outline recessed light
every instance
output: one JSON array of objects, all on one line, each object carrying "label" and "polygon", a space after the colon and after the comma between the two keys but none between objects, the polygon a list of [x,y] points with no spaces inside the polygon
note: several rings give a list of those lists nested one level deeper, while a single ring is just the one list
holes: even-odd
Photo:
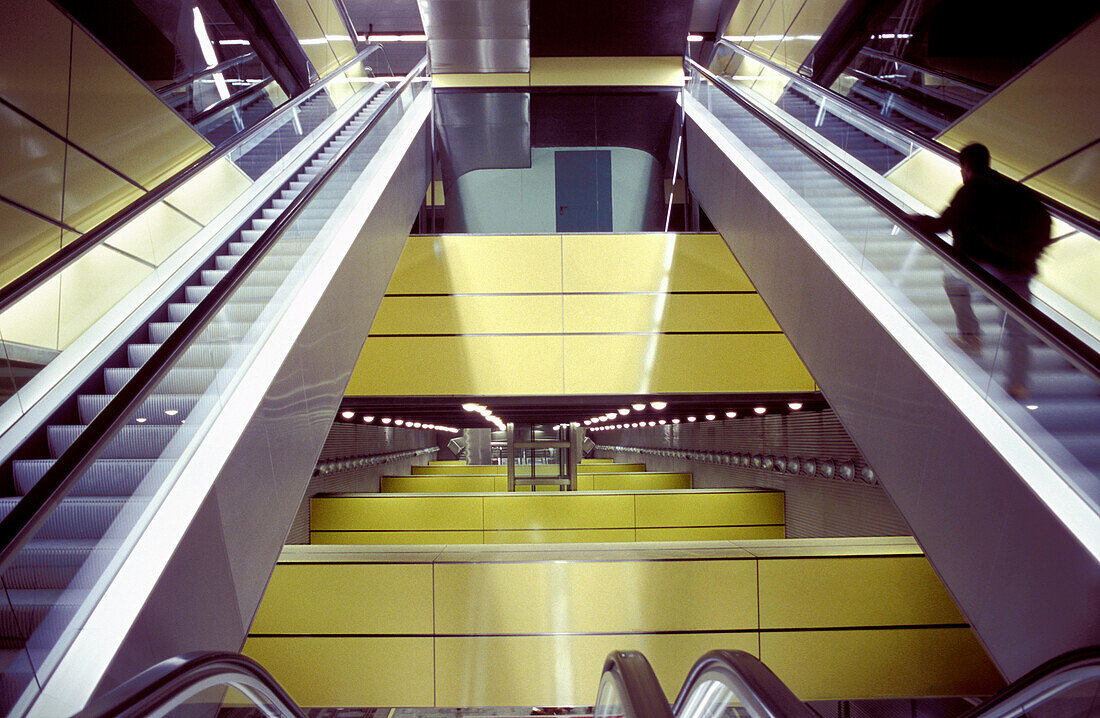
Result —
[{"label": "recessed light", "polygon": [[655,410],[661,411],[667,407],[667,402],[658,401],[656,402],[650,402],[650,406]]},{"label": "recessed light", "polygon": [[763,415],[766,411],[766,407],[760,406],[754,408],[754,412],[759,415]]}]

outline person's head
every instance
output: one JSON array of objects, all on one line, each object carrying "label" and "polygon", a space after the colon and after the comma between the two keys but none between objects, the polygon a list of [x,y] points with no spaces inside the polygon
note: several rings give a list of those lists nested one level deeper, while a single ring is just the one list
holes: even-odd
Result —
[{"label": "person's head", "polygon": [[960,169],[964,183],[976,176],[989,171],[990,167],[990,153],[987,147],[979,143],[972,143],[961,149],[959,153]]}]

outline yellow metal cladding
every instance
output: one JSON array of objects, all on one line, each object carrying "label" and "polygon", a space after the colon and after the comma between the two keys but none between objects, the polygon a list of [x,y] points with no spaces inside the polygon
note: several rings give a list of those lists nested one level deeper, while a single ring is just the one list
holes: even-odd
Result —
[{"label": "yellow metal cladding", "polygon": [[561,543],[565,544],[586,543],[610,543],[633,542],[637,539],[634,527],[627,529],[546,529],[518,530],[486,530],[483,535],[483,544],[546,544]]},{"label": "yellow metal cladding", "polygon": [[[307,634],[392,634],[431,633],[433,622],[432,565],[427,564],[280,564],[276,566],[267,588],[271,597],[261,605],[250,629],[252,633]],[[370,594],[377,607],[373,611],[350,614],[346,606],[357,604],[365,594]]]},{"label": "yellow metal cladding", "polygon": [[499,490],[497,486],[499,477],[489,476],[442,476],[420,477],[391,476],[380,478],[380,493],[417,493],[421,492],[440,493],[473,492],[490,492]]},{"label": "yellow metal cladding", "polygon": [[[503,465],[483,465],[441,466],[429,465],[427,466],[414,466],[409,469],[412,476],[446,475],[506,475],[507,467]],[[644,472],[647,466],[643,463],[613,463],[597,465],[582,464],[578,466],[578,473],[596,474]],[[537,475],[544,476],[557,475],[557,467],[548,465],[537,465]]]},{"label": "yellow metal cladding", "polygon": [[441,635],[609,633],[757,629],[757,618],[755,562],[750,560],[719,561],[539,562],[511,563],[437,563],[435,567],[435,631]]},{"label": "yellow metal cladding", "polygon": [[452,531],[448,530],[412,531],[401,530],[389,531],[380,530],[360,531],[326,531],[310,531],[310,543],[314,545],[367,545],[376,546],[411,545],[478,544],[485,542],[484,531]]},{"label": "yellow metal cladding", "polygon": [[0,286],[8,283],[59,249],[62,243],[62,230],[58,227],[6,203],[0,203],[0,226],[4,227],[4,238],[0,240],[3,258],[0,262]]},{"label": "yellow metal cladding", "polygon": [[388,705],[397,706],[431,706],[434,699],[434,643],[432,637],[379,637],[328,636],[324,637],[249,637],[242,652],[265,667],[300,706],[312,707]]},{"label": "yellow metal cladding", "polygon": [[432,75],[432,88],[465,88],[488,87],[525,87],[530,85],[530,73],[442,73]]},{"label": "yellow metal cladding", "polygon": [[426,236],[409,238],[348,387],[348,395],[526,395],[814,391],[816,386],[723,240],[718,235],[649,233],[625,235]]},{"label": "yellow metal cladding", "polygon": [[360,498],[315,497],[310,500],[311,530],[345,530],[351,528],[367,528],[375,530],[482,530],[483,503],[481,497],[443,496],[371,496]]},{"label": "yellow metal cladding", "polygon": [[637,528],[635,532],[635,540],[639,542],[662,541],[706,541],[727,540],[782,539],[785,535],[785,525],[779,525],[731,526],[704,526],[661,528]]},{"label": "yellow metal cladding", "polygon": [[[66,155],[64,190],[64,222],[80,232],[89,231],[144,194],[141,189],[124,180],[70,145]],[[157,241],[150,237],[149,242]]]},{"label": "yellow metal cladding", "polygon": [[592,490],[601,491],[630,491],[653,490],[685,490],[692,488],[692,473],[666,473],[662,472],[628,473],[623,472],[616,474],[591,474]]},{"label": "yellow metal cladding", "polygon": [[6,106],[0,105],[0,124],[4,132],[4,141],[0,146],[0,194],[55,220],[61,220],[62,201],[62,181],[66,144]]},{"label": "yellow metal cladding", "polygon": [[927,695],[946,696],[990,694],[1002,684],[1002,680],[970,628],[930,628],[905,629],[762,632],[760,636],[760,658],[803,700],[848,700],[854,698],[907,698]]},{"label": "yellow metal cladding", "polygon": [[684,84],[683,59],[678,56],[636,56],[628,57],[530,57],[530,86],[648,86],[679,87]]},{"label": "yellow metal cladding", "polygon": [[484,497],[484,526],[485,530],[530,529],[634,528],[635,497],[630,494],[582,494],[571,492],[553,492],[538,494],[506,493]]},{"label": "yellow metal cladding", "polygon": [[67,128],[71,37],[74,25],[51,3],[44,0],[4,0],[4,19],[0,23],[0,95],[63,136]]},{"label": "yellow metal cladding", "polygon": [[681,527],[756,524],[784,525],[784,492],[747,489],[700,492],[640,493],[636,495],[636,522],[639,527]]},{"label": "yellow metal cladding", "polygon": [[[326,32],[318,23],[317,16],[308,0],[275,0],[287,22],[319,76],[324,77],[341,64],[326,37]],[[346,29],[340,33],[346,35]]]},{"label": "yellow metal cladding", "polygon": [[[914,541],[897,538],[725,542],[647,550],[645,561],[631,547],[609,545],[582,554],[576,547],[446,548],[396,555],[392,549],[350,548],[337,554],[294,546],[279,563],[244,652],[261,661],[303,706],[396,705],[416,706],[583,705],[594,700],[602,662],[610,650],[640,650],[647,656],[666,691],[675,692],[695,659],[713,648],[741,649],[760,656],[804,700],[822,700],[990,694],[1003,684],[971,630],[954,614],[921,610],[923,603],[941,604],[943,587],[908,578],[930,570]],[[766,608],[781,584],[786,605],[804,603],[829,619],[817,626],[768,627]],[[916,607],[886,615],[878,604],[883,601]],[[398,634],[360,639],[356,631],[386,633]],[[310,629],[321,635],[278,637]],[[391,575],[378,571],[377,564],[399,571]]]}]

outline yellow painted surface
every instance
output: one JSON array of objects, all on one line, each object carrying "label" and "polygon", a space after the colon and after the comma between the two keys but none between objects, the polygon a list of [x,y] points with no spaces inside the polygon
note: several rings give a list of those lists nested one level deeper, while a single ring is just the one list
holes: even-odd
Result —
[{"label": "yellow painted surface", "polygon": [[275,0],[278,6],[305,53],[321,77],[326,76],[340,64],[325,37],[326,33],[320,26],[308,0]]},{"label": "yellow painted surface", "polygon": [[922,628],[911,629],[760,633],[760,658],[803,700],[842,700],[854,698],[896,698],[927,696],[988,695],[1004,685],[970,628]]},{"label": "yellow painted surface", "polygon": [[606,474],[621,473],[644,472],[647,466],[643,463],[613,463],[609,465],[578,465],[578,474]]},{"label": "yellow painted surface", "polygon": [[81,232],[89,231],[140,197],[145,192],[116,175],[73,147],[68,147],[65,169],[64,202],[64,221]]},{"label": "yellow painted surface", "polygon": [[55,220],[61,220],[62,181],[66,144],[6,106],[0,105],[0,126],[4,134],[0,147],[0,194]]},{"label": "yellow painted surface", "polygon": [[715,525],[784,524],[784,493],[776,491],[744,491],[746,492],[636,494],[636,518],[638,527],[685,527]]},{"label": "yellow painted surface", "polygon": [[432,85],[436,88],[506,87],[523,87],[531,85],[529,73],[442,73],[432,75]]},{"label": "yellow painted surface", "polygon": [[63,135],[66,131],[69,81],[69,54],[72,23],[51,3],[38,0],[5,0],[3,17],[0,21],[0,96],[42,122],[56,132]]},{"label": "yellow painted surface", "polygon": [[500,336],[458,337],[371,337],[367,339],[346,390],[349,395],[555,395],[563,393],[562,356],[562,336]]},{"label": "yellow painted surface", "polygon": [[408,530],[396,530],[388,531],[381,530],[377,531],[310,531],[310,543],[316,545],[431,545],[454,544],[478,544],[484,542],[484,532],[479,530],[475,531],[459,531],[437,530],[426,531]]},{"label": "yellow painted surface", "polygon": [[464,460],[429,460],[428,465],[433,466],[463,466],[468,465],[468,462]]},{"label": "yellow painted surface", "polygon": [[263,601],[249,630],[256,634],[404,634],[432,632],[433,610],[432,568],[430,564],[284,564],[276,566],[266,590],[270,597]]},{"label": "yellow painted surface", "polygon": [[0,314],[0,336],[6,341],[22,343],[31,346],[52,349],[58,349],[58,331],[61,278],[60,274],[46,280],[19,301]]},{"label": "yellow painted surface", "polygon": [[1043,172],[1027,182],[1028,185],[1049,196],[1053,197],[1095,219],[1100,217],[1100,146],[1095,145],[1087,149]]},{"label": "yellow painted surface", "polygon": [[730,392],[779,392],[814,391],[814,381],[783,334],[689,335],[600,335],[564,337],[565,394],[624,394]]},{"label": "yellow painted surface", "polygon": [[0,286],[8,283],[47,257],[61,248],[61,232],[60,228],[6,203],[0,203],[0,224],[4,229],[3,236],[0,240]]},{"label": "yellow painted surface", "polygon": [[562,292],[560,236],[473,236],[449,235],[438,236],[408,237],[386,294],[509,293]]},{"label": "yellow painted surface", "polygon": [[634,528],[627,529],[553,529],[484,531],[484,544],[539,544],[562,543],[595,543],[634,542],[636,533]]},{"label": "yellow painted surface", "polygon": [[498,494],[484,497],[484,526],[485,530],[522,529],[634,528],[634,496],[630,494],[603,494],[563,492],[546,492],[527,495],[511,494]]},{"label": "yellow painted surface", "polygon": [[489,492],[497,490],[493,476],[435,476],[431,477],[382,477],[380,484],[380,493],[452,492]]},{"label": "yellow painted surface", "polygon": [[310,503],[311,530],[345,530],[349,529],[394,530],[482,530],[482,499],[478,497],[448,496],[376,496],[360,499],[325,497],[313,497]]},{"label": "yellow painted surface", "polygon": [[473,334],[496,333],[546,333],[559,334],[563,331],[562,312],[562,295],[514,296],[490,296],[444,296],[412,297],[388,296],[383,299],[371,329],[371,335],[390,334]]},{"label": "yellow painted surface", "polygon": [[313,12],[325,35],[327,41],[340,65],[349,61],[357,54],[347,28],[344,24],[335,5],[332,0],[308,0],[309,5]]},{"label": "yellow painted surface", "polygon": [[215,161],[186,183],[168,195],[164,200],[171,206],[200,222],[209,222],[252,184],[252,180],[233,163],[224,157]]},{"label": "yellow painted surface", "polygon": [[715,331],[770,332],[780,331],[779,326],[759,296],[755,294],[671,294],[613,295],[564,295],[564,331],[571,333],[586,332],[699,332]]},{"label": "yellow painted surface", "polygon": [[927,150],[919,150],[897,165],[886,176],[889,181],[920,201],[936,214],[943,211],[961,185],[961,176],[957,165],[935,153]]},{"label": "yellow painted surface", "polygon": [[[410,466],[410,473],[414,476],[468,475],[507,475],[507,469],[506,465],[474,465],[438,466],[430,464],[426,466]],[[578,465],[578,474],[607,474],[625,472],[645,472],[645,463],[625,463],[619,464],[609,463],[594,465],[582,464]],[[536,465],[538,476],[556,475],[557,471],[556,465]],[[530,470],[529,465],[517,466],[517,474],[521,471],[528,474]]]},{"label": "yellow painted surface", "polygon": [[338,637],[248,638],[242,653],[256,660],[268,670],[298,704],[304,707],[360,706],[382,705],[395,706],[431,706],[434,700],[433,639],[429,637]]},{"label": "yellow painted surface", "polygon": [[614,460],[611,458],[582,458],[580,463],[583,465],[586,464],[596,464],[613,463]]},{"label": "yellow painted surface", "polygon": [[436,700],[442,706],[554,705],[590,705],[595,702],[601,672],[607,655],[614,650],[639,650],[646,656],[665,691],[676,691],[696,658],[716,646],[757,652],[756,634],[721,633],[670,636],[662,635],[449,637],[438,638],[436,644],[437,655],[447,655],[451,660],[437,661]]},{"label": "yellow painted surface", "polygon": [[[876,626],[965,623],[965,620],[923,556],[908,557],[873,557],[802,559],[774,559],[760,561],[761,628],[805,628],[872,625]],[[907,600],[914,595],[923,596],[921,601]],[[805,601],[804,596],[815,596],[813,601]]]},{"label": "yellow painted surface", "polygon": [[692,482],[692,473],[672,473],[651,472],[647,473],[592,474],[592,489],[597,491],[656,490],[690,489]]},{"label": "yellow painted surface", "polygon": [[716,234],[614,234],[610,235],[563,235],[562,250],[566,292],[756,291],[721,237]]},{"label": "yellow painted surface", "polygon": [[188,240],[200,231],[202,227],[164,202],[159,202],[150,207],[111,235],[106,243],[157,266]]},{"label": "yellow painted surface", "polygon": [[437,563],[435,567],[435,632],[442,634],[633,632],[756,629],[757,619],[755,562],[750,560],[568,562],[547,560],[527,563]]},{"label": "yellow painted surface", "polygon": [[774,526],[709,526],[661,528],[636,528],[636,541],[642,542],[651,541],[704,541],[729,540],[782,539],[785,535],[785,528],[782,524]]},{"label": "yellow painted surface", "polygon": [[68,139],[147,188],[155,186],[209,151],[212,146],[175,114],[80,29],[73,33],[72,69]]},{"label": "yellow painted surface", "polygon": [[90,250],[60,273],[60,311],[61,323],[58,330],[58,348],[65,348],[106,312],[110,309],[152,271],[151,267],[123,255],[103,244]]},{"label": "yellow painted surface", "polygon": [[633,57],[530,57],[530,86],[666,86],[679,87],[683,85],[683,62],[680,56],[637,56]]},{"label": "yellow painted surface", "polygon": [[[977,140],[988,146],[996,164],[1005,169],[1010,176],[1022,177],[1079,148],[1096,139],[1096,117],[1095,98],[1100,95],[1100,57],[1095,50],[1100,44],[1100,19],[1095,21],[1053,51],[950,128],[939,140],[956,149]],[[1082,182],[1081,188],[1089,198],[1093,217],[1097,210],[1095,190],[1098,172],[1093,164],[1086,177],[1077,176],[1072,183]],[[1074,190],[1056,198],[1069,202],[1078,191]],[[1094,190],[1091,195],[1086,194],[1088,186]]]}]

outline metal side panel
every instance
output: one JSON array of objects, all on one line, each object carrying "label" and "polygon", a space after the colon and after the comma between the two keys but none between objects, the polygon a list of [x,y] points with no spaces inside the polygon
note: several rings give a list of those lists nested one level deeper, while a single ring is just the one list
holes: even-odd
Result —
[{"label": "metal side panel", "polygon": [[[1071,649],[1100,642],[1100,566],[1089,546],[1097,537],[1077,536],[1067,525],[1095,526],[1095,514],[1086,514],[1041,458],[1003,421],[864,277],[844,269],[845,259],[822,240],[811,225],[744,157],[737,157],[703,109],[688,106],[687,149],[691,189],[720,232],[914,532],[941,577],[1003,673],[1012,681],[1045,660]],[[1072,511],[1055,514],[1067,504]]]},{"label": "metal side panel", "polygon": [[345,200],[346,216],[283,316],[256,352],[238,384],[223,398],[224,406],[195,450],[179,478],[28,714],[32,715],[68,715],[79,709],[91,695],[109,690],[155,662],[191,650],[239,650],[304,493],[349,378],[427,187],[427,123],[431,93],[425,92],[414,101],[378,152],[379,168],[354,185]]}]

